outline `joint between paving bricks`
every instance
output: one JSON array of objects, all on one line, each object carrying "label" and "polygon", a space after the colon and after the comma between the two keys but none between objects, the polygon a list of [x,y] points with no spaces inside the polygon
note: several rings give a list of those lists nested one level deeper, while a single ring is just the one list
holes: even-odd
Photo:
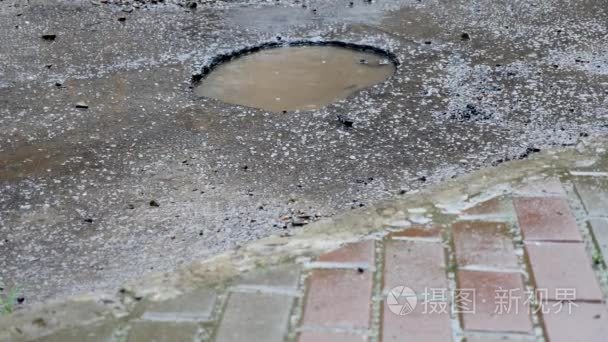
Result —
[{"label": "joint between paving bricks", "polygon": [[[373,276],[373,286],[372,291],[370,333],[369,342],[376,342],[380,341],[382,321],[382,313],[383,299],[382,295],[383,285],[384,259],[385,244],[384,239],[375,241],[375,272]],[[388,238],[388,234],[387,236],[384,238]],[[376,299],[380,298],[380,300]]]},{"label": "joint between paving bricks", "polygon": [[219,326],[221,323],[222,317],[228,302],[229,295],[229,291],[224,291],[222,292],[218,292],[216,297],[215,306],[210,316],[216,320],[212,320],[211,323],[215,322],[215,324],[209,324],[208,335],[210,341],[214,341],[218,332]]},{"label": "joint between paving bricks", "polygon": [[[526,259],[522,232],[517,219],[515,217],[508,225],[514,247],[514,251],[517,255],[517,261],[521,272],[526,293],[534,293],[534,284],[529,265]],[[529,306],[530,318],[532,322],[532,328],[534,336],[537,341],[545,341],[544,333],[540,317],[537,313],[539,308],[536,302],[536,297],[533,297],[529,302]]]},{"label": "joint between paving bricks", "polygon": [[461,215],[457,216],[457,221],[481,221],[502,222],[509,222],[513,219],[508,215],[502,215],[489,214],[485,215]]},{"label": "joint between paving bricks", "polygon": [[112,339],[113,342],[126,342],[128,334],[130,330],[130,322],[126,322],[125,324],[119,327],[113,332]]},{"label": "joint between paving bricks", "polygon": [[367,270],[373,272],[376,270],[374,266],[367,263],[353,263],[331,262],[309,262],[304,265],[304,269],[345,269],[349,270],[353,269],[356,270],[360,269]]},{"label": "joint between paving bricks", "polygon": [[[455,243],[453,238],[452,225],[448,223],[444,228],[442,233],[444,256],[446,268],[446,276],[448,287],[448,291],[454,294],[457,288],[456,277],[457,265],[454,251],[455,247]],[[450,299],[448,305],[450,308],[450,317],[452,332],[453,341],[465,341],[464,337],[459,315],[458,315],[455,301],[449,296]]]},{"label": "joint between paving bricks", "polygon": [[307,325],[306,325],[295,328],[295,333],[306,332],[317,332],[340,333],[345,333],[355,335],[366,335],[370,337],[371,333],[370,329],[350,327],[346,326],[329,326]]},{"label": "joint between paving bricks", "polygon": [[433,238],[413,237],[400,237],[396,236],[391,238],[392,240],[401,241],[419,242],[426,243],[442,243],[442,240],[439,238]]},{"label": "joint between paving bricks", "polygon": [[290,318],[288,323],[287,336],[285,337],[285,341],[290,342],[294,342],[297,340],[299,329],[298,331],[299,326],[302,321],[303,317],[305,303],[305,299],[307,295],[306,291],[306,287],[310,273],[304,268],[300,274],[298,284],[298,288],[301,294],[301,296],[294,297],[294,301],[290,315]]},{"label": "joint between paving bricks", "polygon": [[287,296],[296,297],[301,297],[302,293],[298,291],[290,289],[279,287],[259,285],[237,285],[229,288],[228,292],[245,293],[259,293],[266,294]]}]

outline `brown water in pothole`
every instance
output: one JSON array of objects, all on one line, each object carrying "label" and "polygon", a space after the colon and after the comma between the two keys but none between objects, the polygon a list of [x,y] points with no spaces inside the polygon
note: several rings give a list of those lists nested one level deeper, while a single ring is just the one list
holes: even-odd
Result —
[{"label": "brown water in pothole", "polygon": [[195,90],[198,95],[217,99],[225,102],[277,112],[285,110],[302,110],[317,109],[337,100],[342,99],[362,89],[384,81],[394,73],[396,67],[387,57],[374,53],[333,46],[298,46],[267,49],[238,58],[220,65],[209,74]]}]

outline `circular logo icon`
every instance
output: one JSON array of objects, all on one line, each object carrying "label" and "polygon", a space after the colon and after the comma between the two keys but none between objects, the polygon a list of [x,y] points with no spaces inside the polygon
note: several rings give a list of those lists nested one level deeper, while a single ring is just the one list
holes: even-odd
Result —
[{"label": "circular logo icon", "polygon": [[398,286],[391,289],[388,294],[386,299],[386,303],[390,311],[395,314],[400,315],[406,315],[412,312],[415,308],[417,304],[418,299],[416,294],[411,288],[404,286]]}]

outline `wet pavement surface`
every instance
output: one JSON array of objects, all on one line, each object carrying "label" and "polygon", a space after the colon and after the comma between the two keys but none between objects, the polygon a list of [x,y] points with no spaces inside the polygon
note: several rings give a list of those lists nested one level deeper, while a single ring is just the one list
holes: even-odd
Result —
[{"label": "wet pavement surface", "polygon": [[394,73],[395,67],[387,56],[366,51],[334,46],[307,46],[303,45],[271,48],[241,56],[220,65],[200,81],[195,92],[201,96],[217,99],[221,101],[276,112],[286,112],[292,110],[308,110],[321,108],[337,100],[345,98],[356,92],[385,80]]},{"label": "wet pavement surface", "polygon": [[[514,3],[507,1],[468,1],[288,2],[204,2],[135,2],[130,4],[83,1],[4,1],[0,2],[0,172],[0,278],[23,288],[28,302],[79,292],[104,290],[149,270],[167,270],[268,235],[299,229],[307,222],[356,208],[473,170],[526,156],[549,147],[574,145],[579,137],[607,130],[608,55],[606,10],[601,1]],[[394,75],[386,81],[317,110],[285,114],[232,105],[196,95],[191,81],[215,56],[277,41],[337,41],[374,46],[393,53],[400,63]]]}]

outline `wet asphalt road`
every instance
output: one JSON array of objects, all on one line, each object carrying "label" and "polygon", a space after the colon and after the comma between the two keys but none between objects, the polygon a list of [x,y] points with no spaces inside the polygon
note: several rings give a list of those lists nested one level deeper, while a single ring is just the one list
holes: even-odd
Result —
[{"label": "wet asphalt road", "polygon": [[[556,1],[516,2],[504,0],[338,1],[207,2],[192,9],[177,0],[138,6],[87,1],[25,1],[0,0],[0,280],[21,286],[28,302],[74,293],[105,290],[144,272],[172,269],[181,263],[203,258],[260,237],[304,228],[297,224],[347,211],[485,166],[524,157],[540,149],[575,144],[579,136],[608,131],[608,18],[603,1]],[[401,63],[390,80],[321,109],[307,112],[273,113],[226,104],[194,96],[190,79],[216,55],[272,41],[333,40],[376,46],[394,53]],[[345,114],[355,122],[352,128],[345,127],[335,117]]]}]

